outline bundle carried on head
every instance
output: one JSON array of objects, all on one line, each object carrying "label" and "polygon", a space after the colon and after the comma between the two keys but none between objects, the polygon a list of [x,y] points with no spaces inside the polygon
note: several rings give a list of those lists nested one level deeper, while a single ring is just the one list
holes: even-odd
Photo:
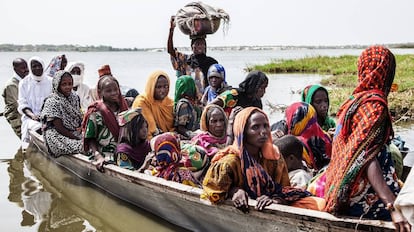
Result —
[{"label": "bundle carried on head", "polygon": [[220,26],[221,20],[225,21],[224,22],[223,30],[226,31],[228,27],[230,21],[230,17],[224,10],[219,8],[215,8],[201,2],[193,2],[186,5],[177,12],[175,19],[176,24],[181,31],[185,34],[190,36],[190,38],[194,38],[207,35],[205,34],[213,34],[217,31]]}]

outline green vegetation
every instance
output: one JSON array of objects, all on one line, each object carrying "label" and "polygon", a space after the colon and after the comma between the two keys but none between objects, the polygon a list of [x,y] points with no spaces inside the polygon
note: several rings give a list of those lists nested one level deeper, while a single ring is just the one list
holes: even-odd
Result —
[{"label": "green vegetation", "polygon": [[[270,73],[311,73],[325,75],[321,82],[322,85],[326,86],[329,90],[331,106],[330,112],[334,114],[337,112],[340,106],[351,94],[357,83],[357,56],[348,56],[332,57],[323,56],[313,57],[307,57],[302,59],[292,60],[273,60],[271,63],[263,65],[256,65],[248,68],[248,70],[255,69]],[[414,55],[396,55],[397,68],[394,83],[398,84],[398,91],[390,93],[388,98],[389,102],[390,110],[395,116],[397,120],[413,119],[414,115]]]}]

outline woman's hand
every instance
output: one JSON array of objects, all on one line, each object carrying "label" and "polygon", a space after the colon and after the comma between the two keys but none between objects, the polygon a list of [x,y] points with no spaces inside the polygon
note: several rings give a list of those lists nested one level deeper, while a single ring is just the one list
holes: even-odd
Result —
[{"label": "woman's hand", "polygon": [[174,30],[175,26],[176,26],[175,21],[175,16],[171,16],[170,21],[170,30]]},{"label": "woman's hand", "polygon": [[235,207],[245,213],[247,213],[249,209],[248,202],[248,196],[246,192],[242,189],[238,188],[234,193],[232,197],[232,200]]},{"label": "woman's hand", "polygon": [[256,199],[257,203],[258,204],[254,207],[259,211],[262,211],[265,207],[273,203],[273,200],[269,197],[265,195],[263,195],[261,196]]},{"label": "woman's hand", "polygon": [[98,152],[100,151],[96,151],[94,152],[95,158],[94,156],[95,160],[93,163],[96,167],[97,170],[101,172],[104,172],[104,170],[103,166],[105,162],[105,158]]},{"label": "woman's hand", "polygon": [[411,231],[411,226],[403,215],[400,211],[394,209],[394,210],[390,212],[391,214],[392,220],[394,225],[396,229],[396,231],[403,232],[407,232]]}]

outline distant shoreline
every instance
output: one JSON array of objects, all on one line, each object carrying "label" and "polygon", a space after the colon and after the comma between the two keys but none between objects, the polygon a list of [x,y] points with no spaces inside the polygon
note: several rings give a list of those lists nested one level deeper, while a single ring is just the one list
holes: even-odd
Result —
[{"label": "distant shoreline", "polygon": [[[156,48],[117,48],[110,46],[103,45],[93,46],[67,45],[49,45],[45,44],[37,45],[30,45],[0,44],[0,52],[56,52],[60,51],[69,52],[122,52],[129,51],[134,52],[138,51],[161,52],[166,52],[166,47]],[[262,46],[215,46],[209,47],[209,50],[222,50],[227,51],[250,50],[275,50],[298,49],[363,49],[370,45],[359,45],[325,46],[308,46],[304,45],[292,46],[260,45]],[[414,43],[382,44],[390,48],[414,48]],[[180,47],[177,49],[184,50],[190,50],[190,47]]]}]

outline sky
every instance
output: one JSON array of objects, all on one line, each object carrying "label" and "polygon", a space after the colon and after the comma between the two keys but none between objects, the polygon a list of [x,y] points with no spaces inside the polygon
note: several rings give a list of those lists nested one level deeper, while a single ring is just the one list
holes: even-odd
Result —
[{"label": "sky", "polygon": [[[230,26],[225,34],[221,28],[214,34],[207,37],[208,46],[295,46],[308,45],[312,46],[353,45],[363,45],[414,42],[414,1],[409,0],[285,0],[204,0],[205,4],[225,10],[230,16]],[[192,1],[174,0],[72,0],[65,1],[52,0],[0,0],[0,44],[69,44],[85,46],[96,45],[106,45],[119,48],[157,48],[166,47],[170,17],[176,14],[179,9]],[[189,38],[176,28],[174,36],[174,45],[178,47],[190,45]]]}]

